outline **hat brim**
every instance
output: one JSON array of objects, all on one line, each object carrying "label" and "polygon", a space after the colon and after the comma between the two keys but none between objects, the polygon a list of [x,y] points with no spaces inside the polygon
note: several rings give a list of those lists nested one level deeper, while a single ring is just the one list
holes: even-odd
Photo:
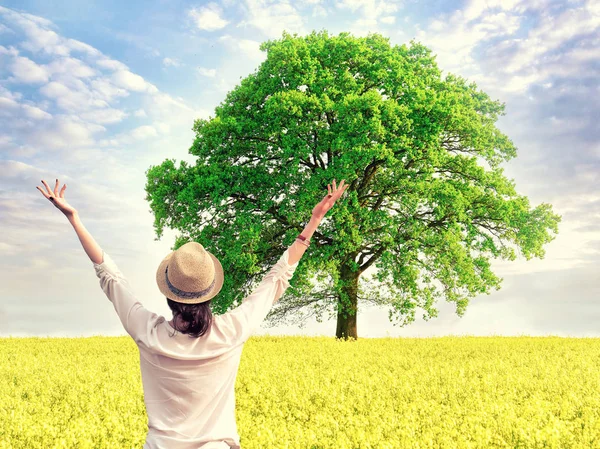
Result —
[{"label": "hat brim", "polygon": [[208,294],[198,298],[183,298],[178,296],[169,289],[166,279],[165,272],[167,266],[175,251],[173,251],[165,257],[158,267],[156,274],[156,281],[159,289],[164,296],[174,301],[187,304],[195,304],[205,302],[211,299],[219,293],[223,285],[224,279],[224,270],[219,260],[210,252],[205,250],[213,260],[215,271],[215,283],[212,289]]}]

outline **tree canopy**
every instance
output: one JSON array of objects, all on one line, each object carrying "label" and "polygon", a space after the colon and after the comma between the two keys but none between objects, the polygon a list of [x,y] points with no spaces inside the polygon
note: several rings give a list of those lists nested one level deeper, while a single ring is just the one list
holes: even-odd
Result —
[{"label": "tree canopy", "polygon": [[[501,280],[490,270],[490,258],[516,259],[516,248],[527,258],[544,257],[543,245],[553,240],[561,218],[545,202],[532,209],[527,198],[516,193],[514,182],[504,176],[500,163],[517,156],[515,144],[494,125],[505,107],[459,75],[442,75],[430,50],[418,42],[392,46],[387,38],[377,34],[357,38],[345,32],[333,37],[323,30],[303,37],[286,33],[261,45],[267,56],[264,62],[229,92],[210,118],[194,120],[195,138],[189,152],[197,158],[195,166],[169,159],[147,171],[147,199],[155,216],[154,228],[159,239],[165,226],[179,230],[174,249],[191,240],[198,241],[217,256],[225,268],[225,282],[220,294],[213,301],[213,312],[222,313],[241,302],[303,228],[332,179],[345,180],[351,186],[317,229],[288,289],[267,319],[272,324],[288,321],[302,325],[308,317],[338,316],[337,338],[357,337],[356,318],[359,303],[389,307],[389,318],[402,326],[414,321],[417,308],[424,310],[424,320],[438,315],[434,304],[439,297],[456,304],[456,313],[462,317],[471,297],[500,288]],[[370,278],[363,274],[368,267],[375,267]]]}]

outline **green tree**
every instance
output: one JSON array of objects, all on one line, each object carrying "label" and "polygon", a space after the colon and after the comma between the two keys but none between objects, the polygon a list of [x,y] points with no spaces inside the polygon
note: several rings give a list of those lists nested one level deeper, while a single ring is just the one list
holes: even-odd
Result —
[{"label": "green tree", "polygon": [[[296,272],[290,287],[266,320],[271,324],[289,321],[302,326],[308,317],[337,316],[336,338],[357,337],[358,302],[390,307],[389,320],[403,326],[413,321],[417,307],[424,309],[424,320],[437,316],[436,297],[456,304],[456,313],[462,317],[471,297],[500,288],[501,280],[490,269],[490,257],[516,260],[514,245],[528,259],[544,256],[543,244],[553,240],[547,230],[557,231],[561,216],[553,214],[549,203],[530,208],[528,198],[516,194],[513,182],[504,176],[500,163],[517,155],[514,143],[494,126],[499,115],[504,115],[504,106],[459,76],[448,74],[443,79],[430,50],[418,42],[392,47],[388,39],[375,33],[361,39],[344,32],[335,37],[322,30],[303,37],[283,33],[282,39],[267,41],[260,46],[268,56],[255,72],[244,78],[215,110],[213,118],[195,120],[193,130],[197,133],[189,152],[198,158],[195,166],[169,159],[147,171],[146,192],[155,216],[155,229],[159,240],[165,225],[180,230],[173,250],[190,240],[199,241],[216,254],[226,269],[225,284],[212,309],[219,314],[238,304],[299,234],[332,178],[352,184],[331,215],[325,217]],[[377,269],[368,280],[363,274],[371,265]],[[478,157],[487,162],[488,170],[478,164]]]}]

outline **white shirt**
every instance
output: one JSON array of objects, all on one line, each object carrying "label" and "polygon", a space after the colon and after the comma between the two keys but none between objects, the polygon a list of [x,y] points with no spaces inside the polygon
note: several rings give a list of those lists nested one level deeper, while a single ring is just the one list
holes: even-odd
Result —
[{"label": "white shirt", "polygon": [[148,423],[148,431],[143,449],[241,449],[235,418],[235,402],[234,387],[244,343],[259,328],[275,301],[281,297],[287,288],[299,261],[289,266],[289,247],[255,289],[238,307],[222,315],[213,315],[212,327],[201,337],[194,339],[178,331],[173,337],[175,331],[165,318],[146,309],[136,297],[131,287],[111,257],[103,251],[103,262],[99,264],[93,263],[101,288],[112,303],[124,328],[137,344],[140,356],[140,365]]}]

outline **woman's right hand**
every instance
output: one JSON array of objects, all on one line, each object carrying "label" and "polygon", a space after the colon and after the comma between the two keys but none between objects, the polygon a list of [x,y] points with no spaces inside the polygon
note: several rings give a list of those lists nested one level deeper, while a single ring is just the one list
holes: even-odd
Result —
[{"label": "woman's right hand", "polygon": [[344,181],[343,179],[339,186],[336,186],[336,182],[334,178],[333,183],[333,188],[331,188],[331,184],[328,184],[328,193],[314,208],[312,212],[312,217],[321,220],[325,215],[332,207],[345,191],[349,185],[348,184],[344,185]]}]

